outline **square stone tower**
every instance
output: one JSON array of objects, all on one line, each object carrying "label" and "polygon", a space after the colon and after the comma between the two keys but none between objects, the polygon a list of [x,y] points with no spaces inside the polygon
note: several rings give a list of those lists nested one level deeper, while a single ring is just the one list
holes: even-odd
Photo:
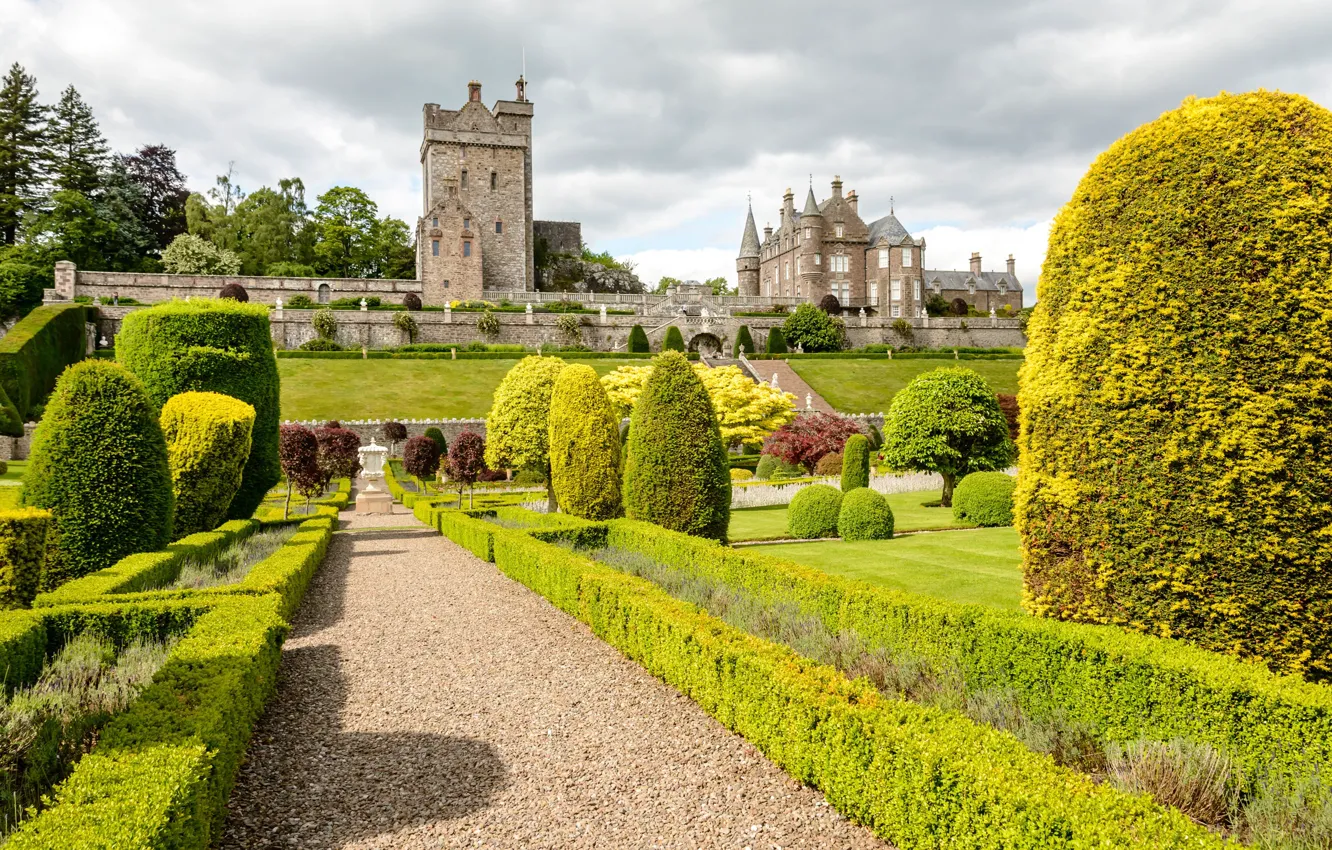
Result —
[{"label": "square stone tower", "polygon": [[423,106],[423,140],[420,151],[424,209],[417,225],[418,268],[426,304],[482,298],[486,290],[521,292],[534,290],[533,250],[531,124],[534,106],[525,98],[525,80],[519,77],[515,101],[498,100],[493,109],[483,106],[479,81],[468,84],[468,101],[458,110],[442,110],[437,103]]}]

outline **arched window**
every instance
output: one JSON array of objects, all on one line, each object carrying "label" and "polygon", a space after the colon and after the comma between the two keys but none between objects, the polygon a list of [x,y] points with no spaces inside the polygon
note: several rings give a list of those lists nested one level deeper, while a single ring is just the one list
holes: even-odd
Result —
[{"label": "arched window", "polygon": [[320,284],[318,288],[317,297],[318,303],[323,304],[328,304],[331,299],[331,287],[327,284]]}]

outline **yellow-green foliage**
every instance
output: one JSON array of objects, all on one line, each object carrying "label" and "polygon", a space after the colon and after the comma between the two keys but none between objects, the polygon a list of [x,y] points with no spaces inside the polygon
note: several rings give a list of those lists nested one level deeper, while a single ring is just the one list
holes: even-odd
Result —
[{"label": "yellow-green foliage", "polygon": [[224,521],[233,497],[240,486],[242,473],[250,452],[255,410],[253,406],[232,397],[212,392],[186,392],[171,397],[163,407],[160,422],[167,444],[168,456],[176,502],[173,531],[177,538],[212,529]]},{"label": "yellow-green foliage", "polygon": [[1322,679],[1332,677],[1332,542],[1328,437],[1332,389],[1332,113],[1298,95],[1260,92],[1188,101],[1116,142],[1097,159],[1053,224],[1021,377],[1021,459],[1015,511],[1024,551],[1025,606],[1038,615],[1125,626],[1268,662],[1275,669]]},{"label": "yellow-green foliage", "polygon": [[546,471],[549,463],[548,442],[550,401],[556,378],[567,364],[558,357],[529,356],[520,361],[507,373],[496,390],[486,423],[485,463],[493,469],[533,466]]},{"label": "yellow-green foliage", "polygon": [[47,511],[28,508],[11,511],[0,511],[0,608],[28,608],[36,594],[45,557],[46,540],[51,514]]},{"label": "yellow-green foliage", "polygon": [[585,365],[570,365],[560,372],[555,382],[550,404],[549,425],[550,474],[558,503],[563,513],[594,520],[610,519],[622,515],[620,487],[620,443],[617,422],[612,414],[609,401],[594,369]]}]

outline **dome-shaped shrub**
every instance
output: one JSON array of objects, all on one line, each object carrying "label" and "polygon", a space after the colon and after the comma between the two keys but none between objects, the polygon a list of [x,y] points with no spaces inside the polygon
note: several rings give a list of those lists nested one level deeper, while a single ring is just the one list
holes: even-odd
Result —
[{"label": "dome-shaped shrub", "polygon": [[255,412],[253,406],[226,395],[209,392],[187,392],[172,397],[162,408],[160,423],[166,443],[175,499],[173,532],[176,539],[201,531],[210,531],[225,521],[228,509],[241,483],[243,469],[250,453]]},{"label": "dome-shaped shrub", "polygon": [[843,498],[841,491],[829,485],[814,484],[805,487],[795,494],[788,508],[788,532],[793,538],[810,539],[837,536],[838,524]]},{"label": "dome-shaped shrub", "polygon": [[431,426],[425,429],[424,435],[434,441],[438,447],[440,452],[441,458],[446,458],[448,447],[447,441],[441,430],[435,426]]},{"label": "dome-shaped shrub", "polygon": [[172,538],[173,490],[166,445],[158,420],[158,412],[138,379],[126,369],[105,360],[87,360],[68,368],[59,380],[36,431],[21,498],[25,504],[52,512],[56,544],[41,581],[45,591],[70,580],[107,567],[126,555],[163,548]]},{"label": "dome-shaped shrub", "polygon": [[1097,158],[1052,226],[1020,384],[1021,456],[1015,515],[1023,543],[1026,608],[1037,614],[1129,627],[1190,640],[1206,648],[1266,660],[1275,670],[1332,678],[1332,553],[1326,531],[1332,524],[1330,425],[1332,369],[1332,175],[1332,113],[1297,94],[1257,92],[1193,100],[1126,135]]},{"label": "dome-shaped shrub", "polygon": [[623,498],[626,515],[693,535],[725,541],[729,519],[731,491],[727,457],[707,388],[682,353],[666,352],[655,358],[653,370],[633,407],[624,472]]},{"label": "dome-shaped shrub", "polygon": [[741,468],[731,468],[729,472],[732,482],[741,481],[746,481],[751,480],[755,477],[753,472],[747,469]]},{"label": "dome-shaped shrub", "polygon": [[852,434],[847,440],[842,451],[841,488],[845,494],[856,489],[868,487],[869,481],[870,447],[869,439],[864,434]]},{"label": "dome-shaped shrub", "polygon": [[620,481],[621,467],[621,450],[618,425],[612,412],[609,399],[594,369],[588,365],[575,364],[565,368],[556,379],[550,402],[549,429],[550,472],[558,503],[564,513],[591,520],[614,519],[622,514]]},{"label": "dome-shaped shrub", "polygon": [[127,314],[116,340],[116,359],[140,379],[154,405],[161,406],[172,396],[188,391],[213,391],[239,399],[256,408],[251,451],[243,472],[241,484],[227,513],[231,519],[249,518],[281,476],[278,452],[279,380],[266,306],[225,300],[195,299],[191,301],[173,301]]},{"label": "dome-shaped shrub", "polygon": [[237,283],[228,283],[221,288],[219,295],[219,299],[226,299],[244,303],[249,301],[248,294],[245,288],[241,285]]},{"label": "dome-shaped shrub", "polygon": [[816,463],[814,473],[820,476],[829,476],[840,475],[843,469],[843,464],[844,458],[842,452],[832,452],[825,455]]},{"label": "dome-shaped shrub", "polygon": [[846,541],[889,539],[894,535],[894,515],[885,497],[867,486],[845,492],[838,517],[837,528],[838,534]]},{"label": "dome-shaped shrub", "polygon": [[760,458],[755,471],[755,478],[764,480],[796,477],[804,474],[804,470],[797,465],[787,463],[774,455],[763,454]]},{"label": "dome-shaped shrub", "polygon": [[956,519],[985,527],[1009,526],[1013,521],[1013,497],[1016,481],[1013,477],[1003,472],[976,472],[965,476],[958,484],[954,492],[952,510]]},{"label": "dome-shaped shrub", "polygon": [[402,304],[408,311],[420,311],[423,305],[420,297],[414,293],[408,293],[403,297]]}]

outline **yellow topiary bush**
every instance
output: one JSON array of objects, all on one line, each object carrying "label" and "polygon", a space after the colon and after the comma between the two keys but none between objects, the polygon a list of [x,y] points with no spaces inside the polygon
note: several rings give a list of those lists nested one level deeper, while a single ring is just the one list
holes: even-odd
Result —
[{"label": "yellow topiary bush", "polygon": [[1096,160],[1053,223],[1020,381],[1021,455],[1015,510],[1024,555],[1025,605],[1034,614],[1124,627],[1185,640],[1318,679],[1332,678],[1332,492],[1328,436],[1332,406],[1332,113],[1299,95],[1257,92],[1190,101],[1120,139]]},{"label": "yellow topiary bush", "polygon": [[611,412],[610,403],[594,369],[580,364],[566,366],[556,377],[551,397],[549,415],[549,446],[551,478],[558,503],[565,514],[592,520],[605,520],[621,516],[620,465],[621,451],[618,424]]},{"label": "yellow topiary bush", "polygon": [[210,531],[225,521],[232,500],[241,485],[242,474],[251,450],[252,433],[256,412],[252,405],[223,394],[211,392],[186,392],[171,397],[162,408],[160,423],[166,440],[175,500],[174,537],[178,539],[200,531]]},{"label": "yellow topiary bush", "polygon": [[47,534],[51,518],[51,512],[32,508],[0,511],[0,609],[29,608],[38,589],[46,554]]}]

